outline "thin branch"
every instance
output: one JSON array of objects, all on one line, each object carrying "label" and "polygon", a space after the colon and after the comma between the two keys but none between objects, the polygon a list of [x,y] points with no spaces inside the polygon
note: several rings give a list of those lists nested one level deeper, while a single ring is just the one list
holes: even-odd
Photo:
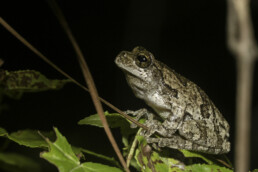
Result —
[{"label": "thin branch", "polygon": [[142,131],[141,127],[137,132],[137,133],[134,138],[133,143],[132,141],[131,147],[128,154],[126,162],[127,163],[127,167],[129,167],[131,162],[131,158],[132,159],[135,152],[136,147],[138,143],[137,135],[138,136],[139,136],[141,131]]},{"label": "thin branch", "polygon": [[91,73],[85,60],[81,50],[78,45],[64,16],[58,5],[55,1],[48,0],[48,2],[53,11],[57,17],[61,25],[68,37],[77,55],[79,63],[83,73],[84,77],[85,80],[88,86],[90,94],[96,110],[100,118],[107,136],[113,147],[121,163],[125,170],[129,172],[130,171],[128,167],[127,168],[126,163],[113,136],[113,135],[109,127],[106,117],[105,117],[103,108],[99,99],[98,93],[93,79]]},{"label": "thin branch", "polygon": [[[69,39],[71,39],[71,41],[79,58],[78,58],[86,81],[89,87],[89,91],[91,95],[96,109],[98,114],[99,114],[101,120],[105,131],[114,149],[117,154],[120,161],[126,171],[129,171],[124,160],[120,151],[111,132],[108,126],[107,120],[106,120],[103,109],[99,100],[98,97],[94,83],[90,73],[89,72],[86,62],[83,60],[84,58],[75,40],[69,30]],[[35,48],[26,40],[19,34],[9,25],[0,17],[0,23],[9,31],[14,35],[16,35],[16,38],[22,42],[30,49],[36,54],[53,67],[68,78],[72,80],[74,83],[74,79],[68,75],[64,72],[62,70],[49,60],[40,52]]]},{"label": "thin branch", "polygon": [[228,0],[228,14],[227,18],[228,46],[232,53],[236,56],[237,64],[237,76],[236,117],[236,130],[235,163],[235,168],[237,172],[241,172],[248,171],[249,166],[250,150],[249,151],[250,143],[251,109],[252,82],[255,58],[257,58],[258,53],[258,49],[255,40],[252,26],[251,21],[249,5],[249,0]]}]

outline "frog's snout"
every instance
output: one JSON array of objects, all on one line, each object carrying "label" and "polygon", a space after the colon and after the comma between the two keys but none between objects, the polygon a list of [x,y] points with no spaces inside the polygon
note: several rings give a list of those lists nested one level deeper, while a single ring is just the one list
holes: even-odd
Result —
[{"label": "frog's snout", "polygon": [[125,58],[127,56],[127,52],[126,51],[122,51],[118,54],[117,58],[120,57],[121,58]]},{"label": "frog's snout", "polygon": [[115,62],[119,67],[119,64],[121,64],[126,56],[126,52],[125,51],[121,51],[117,56],[115,60]]}]

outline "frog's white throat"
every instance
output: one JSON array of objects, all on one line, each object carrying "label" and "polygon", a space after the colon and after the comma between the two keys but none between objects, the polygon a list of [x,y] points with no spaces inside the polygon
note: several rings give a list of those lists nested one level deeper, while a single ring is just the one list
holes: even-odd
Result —
[{"label": "frog's white throat", "polygon": [[146,80],[136,77],[127,73],[126,76],[127,81],[129,86],[130,86],[133,91],[135,95],[135,96],[141,99],[145,99],[146,93],[147,92],[151,89],[153,89],[157,87],[152,83],[146,82]]}]

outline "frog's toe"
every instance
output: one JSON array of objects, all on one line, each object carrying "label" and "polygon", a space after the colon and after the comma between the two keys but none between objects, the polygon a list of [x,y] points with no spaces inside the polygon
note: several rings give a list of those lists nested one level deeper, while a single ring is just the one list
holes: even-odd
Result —
[{"label": "frog's toe", "polygon": [[137,125],[135,123],[131,123],[130,126],[130,128],[137,128]]},{"label": "frog's toe", "polygon": [[153,135],[157,130],[156,126],[155,125],[153,126],[148,126],[148,130],[145,130],[144,135],[145,137],[149,137]]},{"label": "frog's toe", "polygon": [[155,143],[152,143],[152,147],[156,150],[160,151],[161,150],[159,146]]},{"label": "frog's toe", "polygon": [[128,110],[124,111],[125,114],[130,115],[134,115],[135,113],[136,112],[131,110]]}]

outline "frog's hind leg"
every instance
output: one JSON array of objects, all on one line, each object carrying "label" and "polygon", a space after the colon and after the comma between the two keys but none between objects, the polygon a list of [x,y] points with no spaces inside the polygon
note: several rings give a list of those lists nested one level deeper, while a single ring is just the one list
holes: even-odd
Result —
[{"label": "frog's hind leg", "polygon": [[208,124],[204,122],[206,121],[198,121],[190,120],[188,121],[184,121],[178,131],[179,131],[180,136],[181,136],[187,140],[189,140],[194,143],[201,146],[205,147],[214,148],[222,150],[222,152],[228,152],[230,149],[230,144],[228,141],[228,135],[225,131],[220,128],[215,128],[215,126],[211,124],[207,125]]},{"label": "frog's hind leg", "polygon": [[168,147],[174,149],[184,149],[192,151],[205,152],[203,153],[218,154],[225,153],[220,149],[205,147],[201,145],[196,144],[182,138],[183,137],[177,136],[173,136],[170,138],[151,138],[153,137],[146,138],[147,142],[155,145],[154,149],[157,146],[161,148],[164,147]]}]

